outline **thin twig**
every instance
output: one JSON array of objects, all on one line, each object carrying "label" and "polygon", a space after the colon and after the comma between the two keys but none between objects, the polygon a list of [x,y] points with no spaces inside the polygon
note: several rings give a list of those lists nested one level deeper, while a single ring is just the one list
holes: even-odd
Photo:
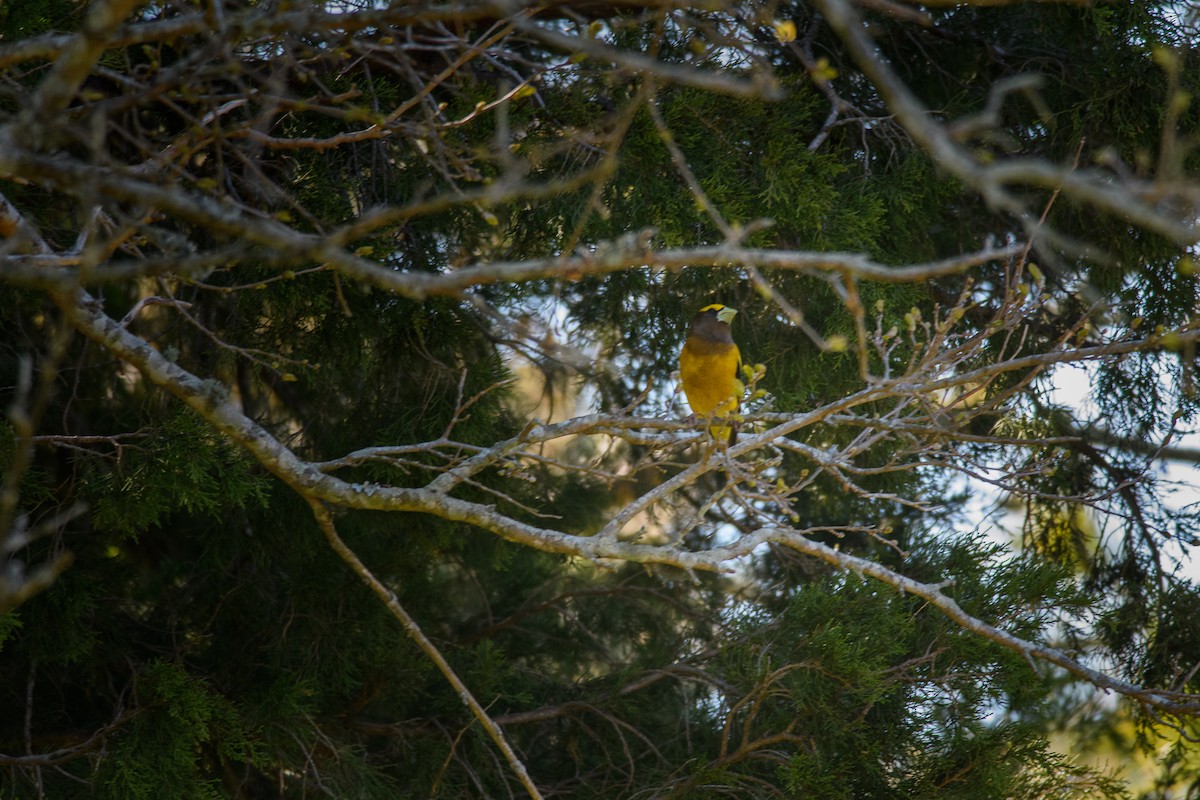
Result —
[{"label": "thin twig", "polygon": [[541,800],[542,795],[530,777],[526,768],[507,740],[502,729],[493,720],[435,645],[425,635],[417,623],[400,604],[395,594],[382,583],[344,542],[337,533],[333,517],[322,502],[310,499],[310,505],[319,526],[333,549],[374,593],[401,624],[409,636],[441,672],[504,756],[510,767],[531,798]]}]

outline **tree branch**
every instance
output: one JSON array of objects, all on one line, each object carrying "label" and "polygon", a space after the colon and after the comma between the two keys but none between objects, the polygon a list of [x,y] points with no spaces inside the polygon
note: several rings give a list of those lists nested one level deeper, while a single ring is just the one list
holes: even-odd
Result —
[{"label": "tree branch", "polygon": [[49,74],[40,84],[32,104],[19,115],[16,128],[20,135],[35,143],[45,138],[45,131],[57,121],[98,59],[109,46],[113,33],[130,14],[137,3],[133,0],[105,0],[91,4],[79,33],[72,37],[56,58]]},{"label": "tree branch", "polygon": [[949,583],[927,584],[913,580],[877,563],[830,547],[783,528],[766,528],[756,532],[753,537],[760,542],[773,542],[814,557],[845,570],[877,579],[904,593],[913,594],[926,600],[963,628],[1032,659],[1045,660],[1102,689],[1116,692],[1160,711],[1181,716],[1200,715],[1200,695],[1190,693],[1147,688],[1121,680],[1086,666],[1060,649],[1037,644],[1016,636],[969,614],[941,590]]},{"label": "tree branch", "polygon": [[[591,559],[614,559],[673,566],[684,570],[727,571],[764,543],[774,543],[873,578],[926,599],[961,626],[1003,646],[1059,666],[1098,687],[1113,690],[1169,714],[1200,714],[1200,696],[1143,688],[1090,669],[1059,650],[1028,642],[967,614],[937,586],[920,583],[876,563],[829,548],[806,537],[802,531],[775,526],[762,527],[729,544],[704,551],[620,541],[616,536],[576,536],[519,522],[488,507],[446,496],[455,481],[438,479],[422,490],[345,482],[322,472],[319,465],[303,461],[244,415],[224,394],[224,386],[200,379],[170,361],[101,312],[96,301],[81,291],[73,297],[55,296],[66,316],[87,336],[141,370],[148,378],[185,402],[226,435],[246,448],[267,468],[323,512],[324,502],[347,508],[426,512],[442,518],[467,522],[515,542],[541,550]],[[930,379],[919,385],[913,375],[879,383],[808,414],[798,415],[760,434],[749,436],[727,451],[729,457],[736,458],[831,415],[883,398],[893,391],[922,392],[975,381],[1004,371],[1143,349],[1151,339],[1018,358],[949,378]],[[585,418],[553,426],[536,426],[526,435],[549,436],[552,431],[581,430],[596,420]],[[485,451],[470,458],[468,474],[480,468],[480,459],[493,464],[494,452]],[[520,437],[497,447],[497,453],[525,440]],[[1200,338],[1200,330],[1183,333],[1189,342]],[[700,466],[691,470],[694,477],[713,467]],[[676,481],[679,489],[688,481]]]},{"label": "tree branch", "polygon": [[[1060,190],[1072,197],[1186,245],[1194,244],[1200,237],[1194,214],[1186,210],[1197,205],[1198,195],[1194,189],[1186,189],[1183,196],[1189,201],[1179,213],[1164,212],[1162,198],[1165,187],[1157,184],[1115,183],[1111,177],[1094,171],[1078,171],[1073,164],[1059,166],[1032,159],[1012,159],[986,165],[977,160],[957,142],[890,67],[869,36],[862,17],[847,0],[817,0],[818,5],[863,72],[870,77],[884,102],[904,127],[939,166],[973,188],[994,208],[1010,212],[1020,219],[1031,238],[1038,227],[1037,219],[1008,188],[1014,184]],[[1141,198],[1157,196],[1157,202],[1151,203]]]},{"label": "tree branch", "polygon": [[409,636],[440,671],[496,745],[531,798],[540,800],[542,796],[519,757],[512,748],[499,725],[493,720],[433,643],[424,634],[417,623],[400,604],[396,597],[366,566],[338,535],[332,516],[321,502],[310,499],[309,501],[318,524],[332,548],[376,595],[394,617],[398,620]]}]

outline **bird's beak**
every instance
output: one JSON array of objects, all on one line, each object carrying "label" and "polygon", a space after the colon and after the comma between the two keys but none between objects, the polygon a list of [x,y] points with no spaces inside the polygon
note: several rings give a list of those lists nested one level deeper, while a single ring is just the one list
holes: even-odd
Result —
[{"label": "bird's beak", "polygon": [[717,320],[726,324],[731,324],[737,313],[737,310],[729,307],[722,307],[717,313]]}]

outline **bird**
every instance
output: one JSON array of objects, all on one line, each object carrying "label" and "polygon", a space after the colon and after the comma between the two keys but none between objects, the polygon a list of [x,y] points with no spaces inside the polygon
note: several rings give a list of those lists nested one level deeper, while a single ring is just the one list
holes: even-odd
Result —
[{"label": "bird", "polygon": [[[737,410],[744,388],[739,377],[742,363],[740,351],[732,337],[731,324],[737,313],[735,309],[719,304],[710,304],[701,308],[691,323],[680,356],[680,374],[683,391],[694,414],[701,417],[712,418],[727,417]],[[709,432],[716,441],[733,444],[737,435],[736,425],[726,424],[709,426]]]}]

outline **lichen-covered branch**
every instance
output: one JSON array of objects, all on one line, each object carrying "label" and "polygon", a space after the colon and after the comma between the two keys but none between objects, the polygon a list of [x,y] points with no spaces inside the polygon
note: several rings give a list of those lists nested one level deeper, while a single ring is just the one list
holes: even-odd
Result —
[{"label": "lichen-covered branch", "polygon": [[[465,478],[516,453],[524,443],[602,427],[610,431],[619,431],[618,420],[596,416],[529,430],[526,435],[481,452],[418,489],[346,482],[326,472],[327,466],[305,462],[230,403],[224,387],[186,372],[102,313],[95,300],[82,292],[56,298],[66,316],[85,334],[123,360],[137,367],[147,378],[184,402],[226,435],[246,448],[259,462],[313,504],[353,509],[420,512],[468,523],[518,543],[544,551],[594,560],[610,559],[667,565],[688,571],[725,571],[766,543],[773,543],[884,582],[900,591],[921,596],[967,630],[1033,658],[1054,664],[1103,689],[1115,691],[1168,714],[1200,714],[1200,698],[1187,694],[1143,687],[1124,682],[1091,668],[1062,651],[1022,639],[965,612],[938,586],[923,584],[879,564],[820,544],[796,529],[775,525],[759,528],[730,543],[707,550],[689,550],[677,545],[655,545],[622,540],[616,533],[636,512],[722,466],[717,457],[684,471],[615,517],[606,530],[597,536],[581,536],[519,522],[491,507],[454,498],[449,494]],[[871,387],[820,410],[781,419],[765,431],[747,436],[728,452],[728,458],[750,453],[814,423],[897,393],[920,393],[1032,366],[1137,349],[1131,342],[1072,353],[1043,354],[1036,358],[1017,358],[954,378],[927,378],[924,386],[914,385],[918,378],[913,375]],[[836,469],[847,464],[844,454],[812,452],[818,466]],[[1189,342],[1200,338],[1200,330],[1183,333]]]}]

